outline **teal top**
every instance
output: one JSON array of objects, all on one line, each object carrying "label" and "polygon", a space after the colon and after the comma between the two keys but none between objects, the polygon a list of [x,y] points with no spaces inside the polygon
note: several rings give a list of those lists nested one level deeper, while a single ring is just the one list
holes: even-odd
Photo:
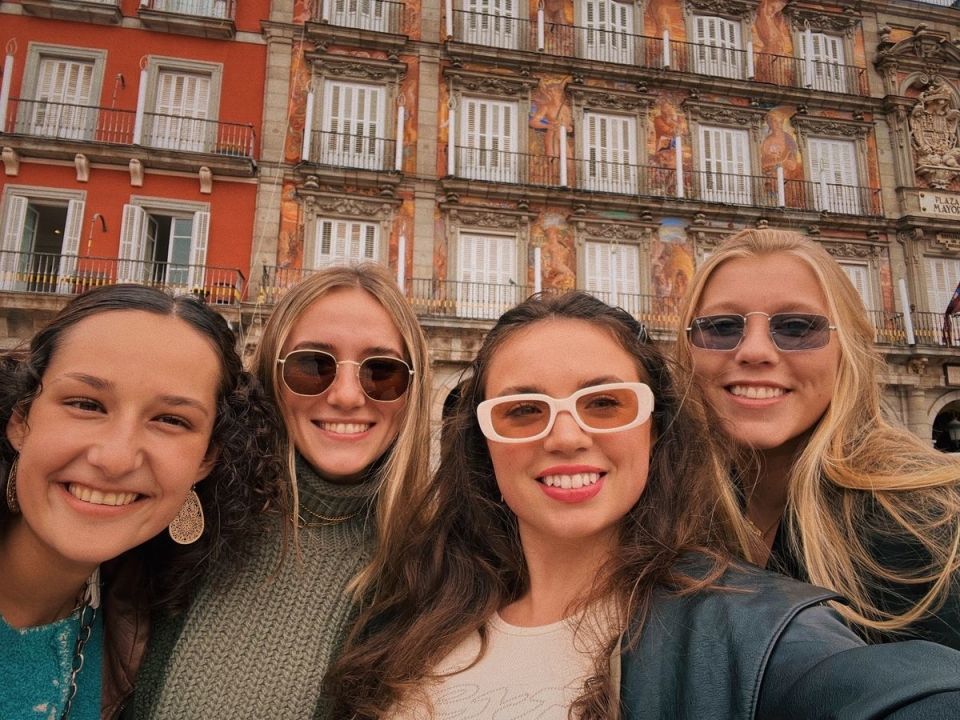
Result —
[{"label": "teal top", "polygon": [[[0,717],[4,720],[60,720],[70,689],[70,678],[80,626],[78,610],[67,617],[47,625],[18,629],[12,628],[0,615]],[[104,634],[103,630],[102,611],[98,611],[93,624],[91,636],[83,650],[83,666],[77,677],[77,693],[70,711],[69,720],[100,720]]]}]

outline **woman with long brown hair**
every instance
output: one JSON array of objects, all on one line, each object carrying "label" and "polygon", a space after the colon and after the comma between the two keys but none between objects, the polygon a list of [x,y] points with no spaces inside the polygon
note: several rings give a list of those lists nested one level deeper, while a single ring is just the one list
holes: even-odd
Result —
[{"label": "woman with long brown hair", "polygon": [[742,718],[820,717],[861,704],[876,718],[896,709],[901,719],[925,717],[924,712],[960,713],[960,653],[925,642],[904,643],[885,653],[866,645],[821,603],[834,595],[772,574],[733,565],[732,557],[751,542],[694,390],[673,378],[661,353],[643,341],[644,329],[629,315],[582,293],[531,298],[503,315],[485,339],[445,429],[439,467],[423,493],[410,487],[406,501],[417,511],[398,534],[344,653],[326,678],[337,718],[405,720],[471,718]]},{"label": "woman with long brown hair", "polygon": [[676,353],[681,364],[691,369],[719,421],[719,428],[741,453],[733,466],[735,486],[759,542],[752,556],[758,563],[839,592],[850,603],[837,609],[869,639],[924,638],[960,648],[960,464],[888,421],[881,412],[881,362],[874,344],[874,332],[859,295],[839,264],[819,245],[793,232],[778,230],[745,230],[729,238],[697,271],[683,305]]}]

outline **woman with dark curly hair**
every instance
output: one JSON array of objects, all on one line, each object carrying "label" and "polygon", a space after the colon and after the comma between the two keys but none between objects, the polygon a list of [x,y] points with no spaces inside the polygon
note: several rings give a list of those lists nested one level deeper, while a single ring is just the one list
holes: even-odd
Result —
[{"label": "woman with dark curly hair", "polygon": [[960,653],[925,641],[867,647],[823,602],[834,594],[733,561],[750,539],[698,397],[686,378],[671,373],[660,351],[642,341],[643,329],[629,314],[582,293],[531,298],[503,315],[486,337],[444,433],[439,468],[425,492],[409,489],[407,503],[418,510],[397,541],[343,654],[327,678],[338,704],[333,717],[354,720],[498,720],[510,718],[783,720],[826,717],[911,719],[960,716]]},{"label": "woman with dark curly hair", "polygon": [[0,358],[0,424],[6,430],[0,443],[4,497],[0,505],[0,635],[0,716],[86,719],[115,716],[130,693],[152,618],[185,610],[209,566],[237,558],[254,532],[285,506],[282,466],[275,448],[279,422],[254,378],[242,369],[233,333],[221,316],[192,298],[170,296],[153,288],[117,284],[94,290],[71,301],[23,350],[14,350]]}]

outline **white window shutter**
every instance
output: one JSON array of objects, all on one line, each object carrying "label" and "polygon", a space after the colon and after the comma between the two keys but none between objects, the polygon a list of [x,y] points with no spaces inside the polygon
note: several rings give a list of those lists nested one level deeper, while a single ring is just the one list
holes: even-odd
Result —
[{"label": "white window shutter", "polygon": [[21,245],[28,204],[27,198],[10,194],[7,199],[6,210],[2,230],[0,253],[0,289],[7,289],[15,287],[17,271],[19,264]]},{"label": "white window shutter", "polygon": [[316,246],[314,254],[314,268],[321,268],[326,266],[379,260],[379,226],[375,223],[324,218],[317,221]]},{"label": "white window shutter", "polygon": [[77,266],[77,259],[82,232],[85,204],[83,200],[74,199],[69,201],[66,218],[58,272],[58,292],[69,292],[73,289],[67,281],[76,274]]},{"label": "white window shutter", "polygon": [[636,245],[620,244],[616,248],[613,258],[615,274],[617,279],[618,292],[623,295],[639,295],[639,249]]},{"label": "white window shutter", "polygon": [[123,208],[122,224],[120,234],[121,238],[117,272],[117,282],[137,282],[142,274],[143,267],[144,235],[146,216],[145,211],[137,205],[125,204]]},{"label": "white window shutter", "polygon": [[860,263],[840,263],[842,268],[856,289],[862,300],[867,311],[872,311],[876,309],[873,296],[872,284],[870,282],[870,275],[868,266]]},{"label": "white window shutter", "polygon": [[378,86],[339,82],[330,82],[325,85],[324,93],[327,99],[322,108],[321,131],[325,134],[321,140],[322,162],[329,164],[370,169],[382,169],[384,156],[383,134],[385,99],[385,88]]},{"label": "white window shutter", "polygon": [[[859,181],[856,160],[856,142],[852,141],[817,138],[809,138],[808,148],[810,160],[811,179],[814,184],[817,208],[848,214],[860,214],[861,208],[859,193]],[[822,183],[826,183],[825,192]]]},{"label": "white window shutter", "polygon": [[198,211],[194,213],[191,231],[190,262],[187,281],[189,290],[203,289],[205,284],[206,263],[210,218],[210,213],[206,211]]},{"label": "white window shutter", "polygon": [[928,311],[938,313],[944,313],[960,281],[960,260],[941,258],[926,258],[926,282],[928,297]]}]

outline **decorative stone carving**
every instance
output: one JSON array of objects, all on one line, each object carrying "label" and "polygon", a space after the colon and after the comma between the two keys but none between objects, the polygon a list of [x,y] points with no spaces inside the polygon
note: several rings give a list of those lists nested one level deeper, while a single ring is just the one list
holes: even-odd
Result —
[{"label": "decorative stone carving", "polygon": [[691,118],[700,122],[730,126],[746,127],[758,131],[762,127],[768,110],[760,108],[738,106],[704,101],[692,101],[688,99],[681,104],[683,108]]},{"label": "decorative stone carving", "polygon": [[830,255],[840,258],[854,258],[867,259],[879,257],[881,253],[879,246],[847,242],[823,242],[821,243]]},{"label": "decorative stone carving", "polygon": [[647,96],[632,92],[585,86],[568,86],[567,90],[574,103],[582,107],[628,112],[635,112],[639,110],[646,110],[651,105],[651,99]]},{"label": "decorative stone carving", "polygon": [[929,361],[928,358],[922,357],[917,357],[907,360],[906,365],[909,373],[917,375],[924,375]]},{"label": "decorative stone carving", "polygon": [[142,187],[144,180],[144,168],[141,160],[134,158],[130,159],[128,166],[130,177],[130,184],[134,187]]},{"label": "decorative stone carving", "polygon": [[447,69],[445,75],[453,79],[458,90],[485,95],[508,97],[523,97],[539,84],[539,80],[535,78],[525,77],[494,75],[463,70]]},{"label": "decorative stone carving", "polygon": [[75,155],[74,162],[76,174],[76,178],[78,182],[88,182],[90,174],[90,162],[86,155],[79,153]]},{"label": "decorative stone carving", "polygon": [[17,176],[19,172],[20,159],[19,155],[15,149],[10,147],[3,147],[0,153],[4,167],[5,176]]},{"label": "decorative stone carving", "polygon": [[405,75],[407,67],[405,63],[396,63],[373,59],[323,54],[310,54],[309,58],[312,62],[316,72],[321,73],[325,76],[380,82],[400,82]]},{"label": "decorative stone carving", "polygon": [[752,21],[761,0],[685,0],[685,10],[721,15],[736,16]]},{"label": "decorative stone carving", "polygon": [[935,240],[937,244],[943,248],[952,252],[960,252],[960,234],[956,233],[937,233]]},{"label": "decorative stone carving", "polygon": [[798,131],[809,136],[864,138],[868,135],[871,125],[870,123],[818,117],[796,114],[791,117],[791,122]]},{"label": "decorative stone carving", "polygon": [[447,210],[450,220],[460,225],[482,228],[515,230],[525,228],[529,221],[530,214],[526,212],[487,208],[466,209],[462,206],[450,207],[443,206]]},{"label": "decorative stone carving", "polygon": [[846,7],[843,13],[830,13],[811,8],[800,7],[792,0],[783,9],[783,13],[790,18],[793,29],[797,31],[803,31],[808,27],[813,30],[843,34],[850,36],[860,23],[861,17],[854,7]]},{"label": "decorative stone carving", "polygon": [[304,198],[305,208],[312,213],[380,220],[391,216],[395,207],[400,204],[398,200],[370,199],[359,197],[346,197],[339,195],[308,194]]},{"label": "decorative stone carving", "polygon": [[587,220],[576,217],[569,218],[578,232],[578,239],[583,240],[587,239],[610,242],[641,244],[645,246],[651,235],[655,223],[645,224],[637,224],[625,222],[612,222],[600,220]]},{"label": "decorative stone carving", "polygon": [[912,144],[914,152],[917,177],[922,178],[931,188],[946,189],[960,173],[960,138],[957,133],[960,122],[960,110],[957,106],[957,96],[942,78],[936,76],[920,95],[917,103],[910,112],[909,122]]}]

